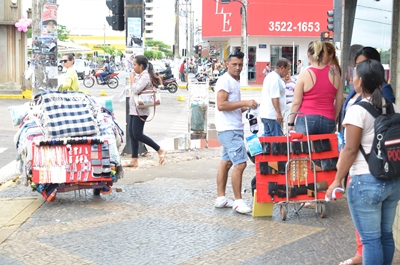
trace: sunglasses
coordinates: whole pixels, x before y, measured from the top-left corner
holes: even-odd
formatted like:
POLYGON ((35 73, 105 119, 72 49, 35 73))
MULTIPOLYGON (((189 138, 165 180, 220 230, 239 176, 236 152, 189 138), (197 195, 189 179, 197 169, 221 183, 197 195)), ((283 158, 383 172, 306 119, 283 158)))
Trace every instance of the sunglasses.
POLYGON ((228 56, 229 58, 234 57, 241 59, 244 57, 244 53, 240 51, 232 51, 228 56))
POLYGON ((62 60, 63 63, 65 63, 70 60, 62 60))

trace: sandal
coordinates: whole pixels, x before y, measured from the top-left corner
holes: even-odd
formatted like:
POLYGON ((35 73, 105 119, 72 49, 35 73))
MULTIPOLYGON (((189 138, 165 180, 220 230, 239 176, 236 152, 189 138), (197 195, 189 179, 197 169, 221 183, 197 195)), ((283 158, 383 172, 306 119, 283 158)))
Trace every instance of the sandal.
POLYGON ((351 258, 339 263, 339 265, 362 265, 362 257, 358 256, 355 256, 351 258))
POLYGON ((165 159, 167 152, 166 150, 163 150, 161 154, 159 154, 159 164, 160 166, 165 164, 165 159))
POLYGON ((138 166, 138 161, 137 160, 135 161, 131 160, 131 162, 127 164, 123 165, 123 167, 132 167, 137 168, 138 166))

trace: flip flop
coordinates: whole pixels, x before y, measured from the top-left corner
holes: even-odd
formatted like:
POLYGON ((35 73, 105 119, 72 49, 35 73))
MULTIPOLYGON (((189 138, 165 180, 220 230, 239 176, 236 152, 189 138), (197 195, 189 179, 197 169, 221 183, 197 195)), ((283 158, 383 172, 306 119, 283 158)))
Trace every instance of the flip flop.
POLYGON ((159 156, 159 164, 160 166, 165 164, 165 159, 167 152, 165 149, 159 156))

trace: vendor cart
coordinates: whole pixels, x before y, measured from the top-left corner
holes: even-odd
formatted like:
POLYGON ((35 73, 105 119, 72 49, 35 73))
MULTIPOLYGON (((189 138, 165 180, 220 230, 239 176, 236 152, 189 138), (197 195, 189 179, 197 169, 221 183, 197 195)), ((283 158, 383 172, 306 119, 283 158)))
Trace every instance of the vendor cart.
MULTIPOLYGON (((336 174, 336 164, 338 160, 338 140, 336 134, 329 134, 311 135, 293 132, 289 132, 286 136, 264 137, 259 137, 263 150, 262 154, 256 156, 256 177, 257 203, 274 203, 280 206, 280 216, 282 220, 286 220, 290 205, 293 205, 293 211, 297 214, 308 201, 316 204, 315 210, 321 218, 326 217, 325 196, 325 192, 334 179, 336 174)), ((338 193, 337 197, 341 197, 338 193)))
POLYGON ((80 190, 93 189, 95 195, 111 193, 113 183, 124 176, 120 161, 119 148, 122 142, 123 132, 110 111, 101 105, 91 96, 78 92, 47 92, 38 96, 31 102, 26 114, 21 120, 21 128, 17 135, 18 158, 20 162, 23 181, 37 191, 48 201, 54 201, 57 193, 80 190))

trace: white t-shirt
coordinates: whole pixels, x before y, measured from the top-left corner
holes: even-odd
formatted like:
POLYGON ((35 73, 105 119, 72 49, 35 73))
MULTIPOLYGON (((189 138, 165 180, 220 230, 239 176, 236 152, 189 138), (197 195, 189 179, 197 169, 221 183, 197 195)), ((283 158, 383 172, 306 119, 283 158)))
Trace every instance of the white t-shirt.
POLYGON ((241 108, 231 111, 219 111, 218 108, 217 96, 219 91, 222 90, 228 92, 228 102, 236 102, 241 101, 240 86, 240 82, 236 80, 227 72, 220 77, 219 77, 215 87, 215 100, 216 104, 215 113, 215 125, 217 131, 238 130, 244 130, 244 125, 242 121, 242 113, 241 108))
POLYGON ((262 93, 262 101, 260 105, 260 117, 263 118, 271 119, 275 120, 277 113, 272 103, 272 98, 279 98, 280 109, 283 116, 284 114, 286 102, 286 98, 285 93, 286 93, 285 84, 280 75, 277 72, 273 71, 267 75, 264 79, 262 93))
MULTIPOLYGON (((361 144, 366 154, 369 154, 371 150, 374 137, 374 123, 375 119, 366 109, 356 104, 350 107, 347 111, 343 123, 344 128, 349 124, 362 128, 362 133, 361 144)), ((367 162, 366 163, 364 156, 359 149, 356 158, 350 170, 350 174, 351 176, 355 175, 366 174, 370 173, 367 162)), ((398 112, 397 106, 393 104, 395 112, 398 112)), ((362 99, 362 101, 368 102, 369 99, 362 99)), ((345 133, 345 142, 347 142, 346 135, 345 133)))

